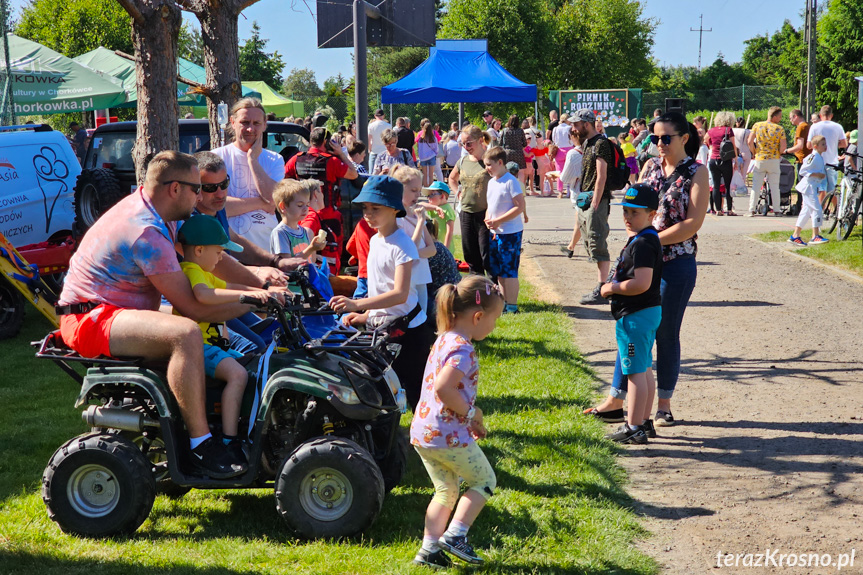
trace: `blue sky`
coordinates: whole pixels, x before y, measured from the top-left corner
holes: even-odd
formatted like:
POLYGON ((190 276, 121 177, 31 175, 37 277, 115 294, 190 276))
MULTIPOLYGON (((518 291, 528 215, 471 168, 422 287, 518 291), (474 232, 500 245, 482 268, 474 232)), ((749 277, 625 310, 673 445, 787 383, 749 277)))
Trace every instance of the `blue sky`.
MULTIPOLYGON (((801 10, 805 7, 805 0, 642 0, 644 15, 661 21, 655 33, 654 57, 663 65, 696 65, 698 60, 698 33, 689 30, 699 27, 699 14, 704 14, 704 27, 712 30, 703 34, 702 66, 710 65, 720 51, 728 62, 740 61, 744 46, 742 42, 755 35, 775 32, 787 18, 796 26, 802 26, 801 10)), ((327 78, 340 73, 347 77, 353 76, 351 49, 317 49, 316 24, 306 5, 314 8, 316 0, 261 0, 245 11, 239 23, 241 41, 249 36, 252 22, 257 20, 264 38, 269 39, 268 50, 280 52, 286 64, 285 76, 293 68, 313 68, 320 85, 327 78)), ((12 0, 11 4, 17 11, 27 0, 12 0)))

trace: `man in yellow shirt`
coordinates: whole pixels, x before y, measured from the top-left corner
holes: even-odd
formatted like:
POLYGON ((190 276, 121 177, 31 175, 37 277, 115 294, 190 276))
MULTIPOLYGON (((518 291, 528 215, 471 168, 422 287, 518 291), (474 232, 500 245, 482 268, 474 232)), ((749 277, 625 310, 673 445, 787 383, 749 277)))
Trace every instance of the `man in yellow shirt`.
POLYGON ((775 216, 780 216, 780 167, 781 155, 786 151, 787 141, 784 129, 780 124, 783 111, 777 105, 768 109, 768 120, 756 123, 753 127, 747 142, 754 158, 754 162, 749 212, 745 216, 753 216, 755 211, 762 186, 766 178, 770 186, 773 211, 775 216))

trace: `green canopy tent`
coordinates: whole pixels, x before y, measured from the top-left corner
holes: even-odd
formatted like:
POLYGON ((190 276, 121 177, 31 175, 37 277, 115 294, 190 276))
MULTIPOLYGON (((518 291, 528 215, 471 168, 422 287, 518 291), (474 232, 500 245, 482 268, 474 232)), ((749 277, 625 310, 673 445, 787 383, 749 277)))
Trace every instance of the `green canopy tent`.
MULTIPOLYGON (((14 110, 16 115, 41 115, 90 111, 120 106, 127 101, 127 93, 118 80, 99 74, 73 60, 42 45, 9 33, 7 38, 10 55, 9 67, 12 79, 14 110)), ((0 59, 0 65, 5 73, 5 63, 0 59)))
POLYGON ((291 116, 298 117, 303 117, 304 113, 304 109, 303 102, 293 100, 282 95, 262 81, 246 81, 242 84, 261 93, 261 99, 265 109, 269 112, 275 113, 278 118, 282 118, 291 116))
MULTIPOLYGON (((76 57, 75 61, 96 71, 115 78, 121 82, 128 95, 128 102, 122 107, 135 107, 137 102, 136 73, 134 62, 104 47, 101 47, 76 57)), ((205 84, 205 69, 180 57, 178 63, 178 76, 199 84, 205 84)), ((206 107, 206 98, 199 94, 189 94, 190 85, 178 80, 177 95, 180 106, 206 107)), ((259 93, 243 86, 243 96, 261 97, 259 93)))

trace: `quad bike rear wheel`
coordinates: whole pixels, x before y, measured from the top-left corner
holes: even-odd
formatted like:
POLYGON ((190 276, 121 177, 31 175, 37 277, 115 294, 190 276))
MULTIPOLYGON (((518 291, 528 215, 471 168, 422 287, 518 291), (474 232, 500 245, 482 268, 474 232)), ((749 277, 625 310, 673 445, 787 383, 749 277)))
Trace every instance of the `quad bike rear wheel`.
POLYGON ((132 534, 147 519, 155 498, 155 483, 149 461, 131 441, 117 434, 89 433, 72 439, 58 449, 51 458, 43 474, 42 496, 50 517, 66 533, 93 538, 132 534))
POLYGON ((319 538, 349 537, 360 533, 370 527, 380 513, 384 497, 384 482, 378 467, 370 454, 353 441, 337 437, 318 437, 300 445, 283 463, 276 479, 275 492, 278 511, 289 527, 297 536, 310 539, 319 538))

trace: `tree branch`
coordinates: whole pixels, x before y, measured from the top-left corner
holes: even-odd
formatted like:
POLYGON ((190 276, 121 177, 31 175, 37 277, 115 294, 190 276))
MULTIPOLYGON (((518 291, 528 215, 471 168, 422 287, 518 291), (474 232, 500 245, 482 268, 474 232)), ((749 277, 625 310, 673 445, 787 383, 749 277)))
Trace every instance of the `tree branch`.
POLYGON ((241 0, 238 11, 237 12, 238 14, 250 6, 258 2, 260 0, 241 0))
POLYGON ((137 24, 144 25, 145 21, 143 16, 138 6, 134 0, 117 0, 120 5, 121 5, 137 24))

